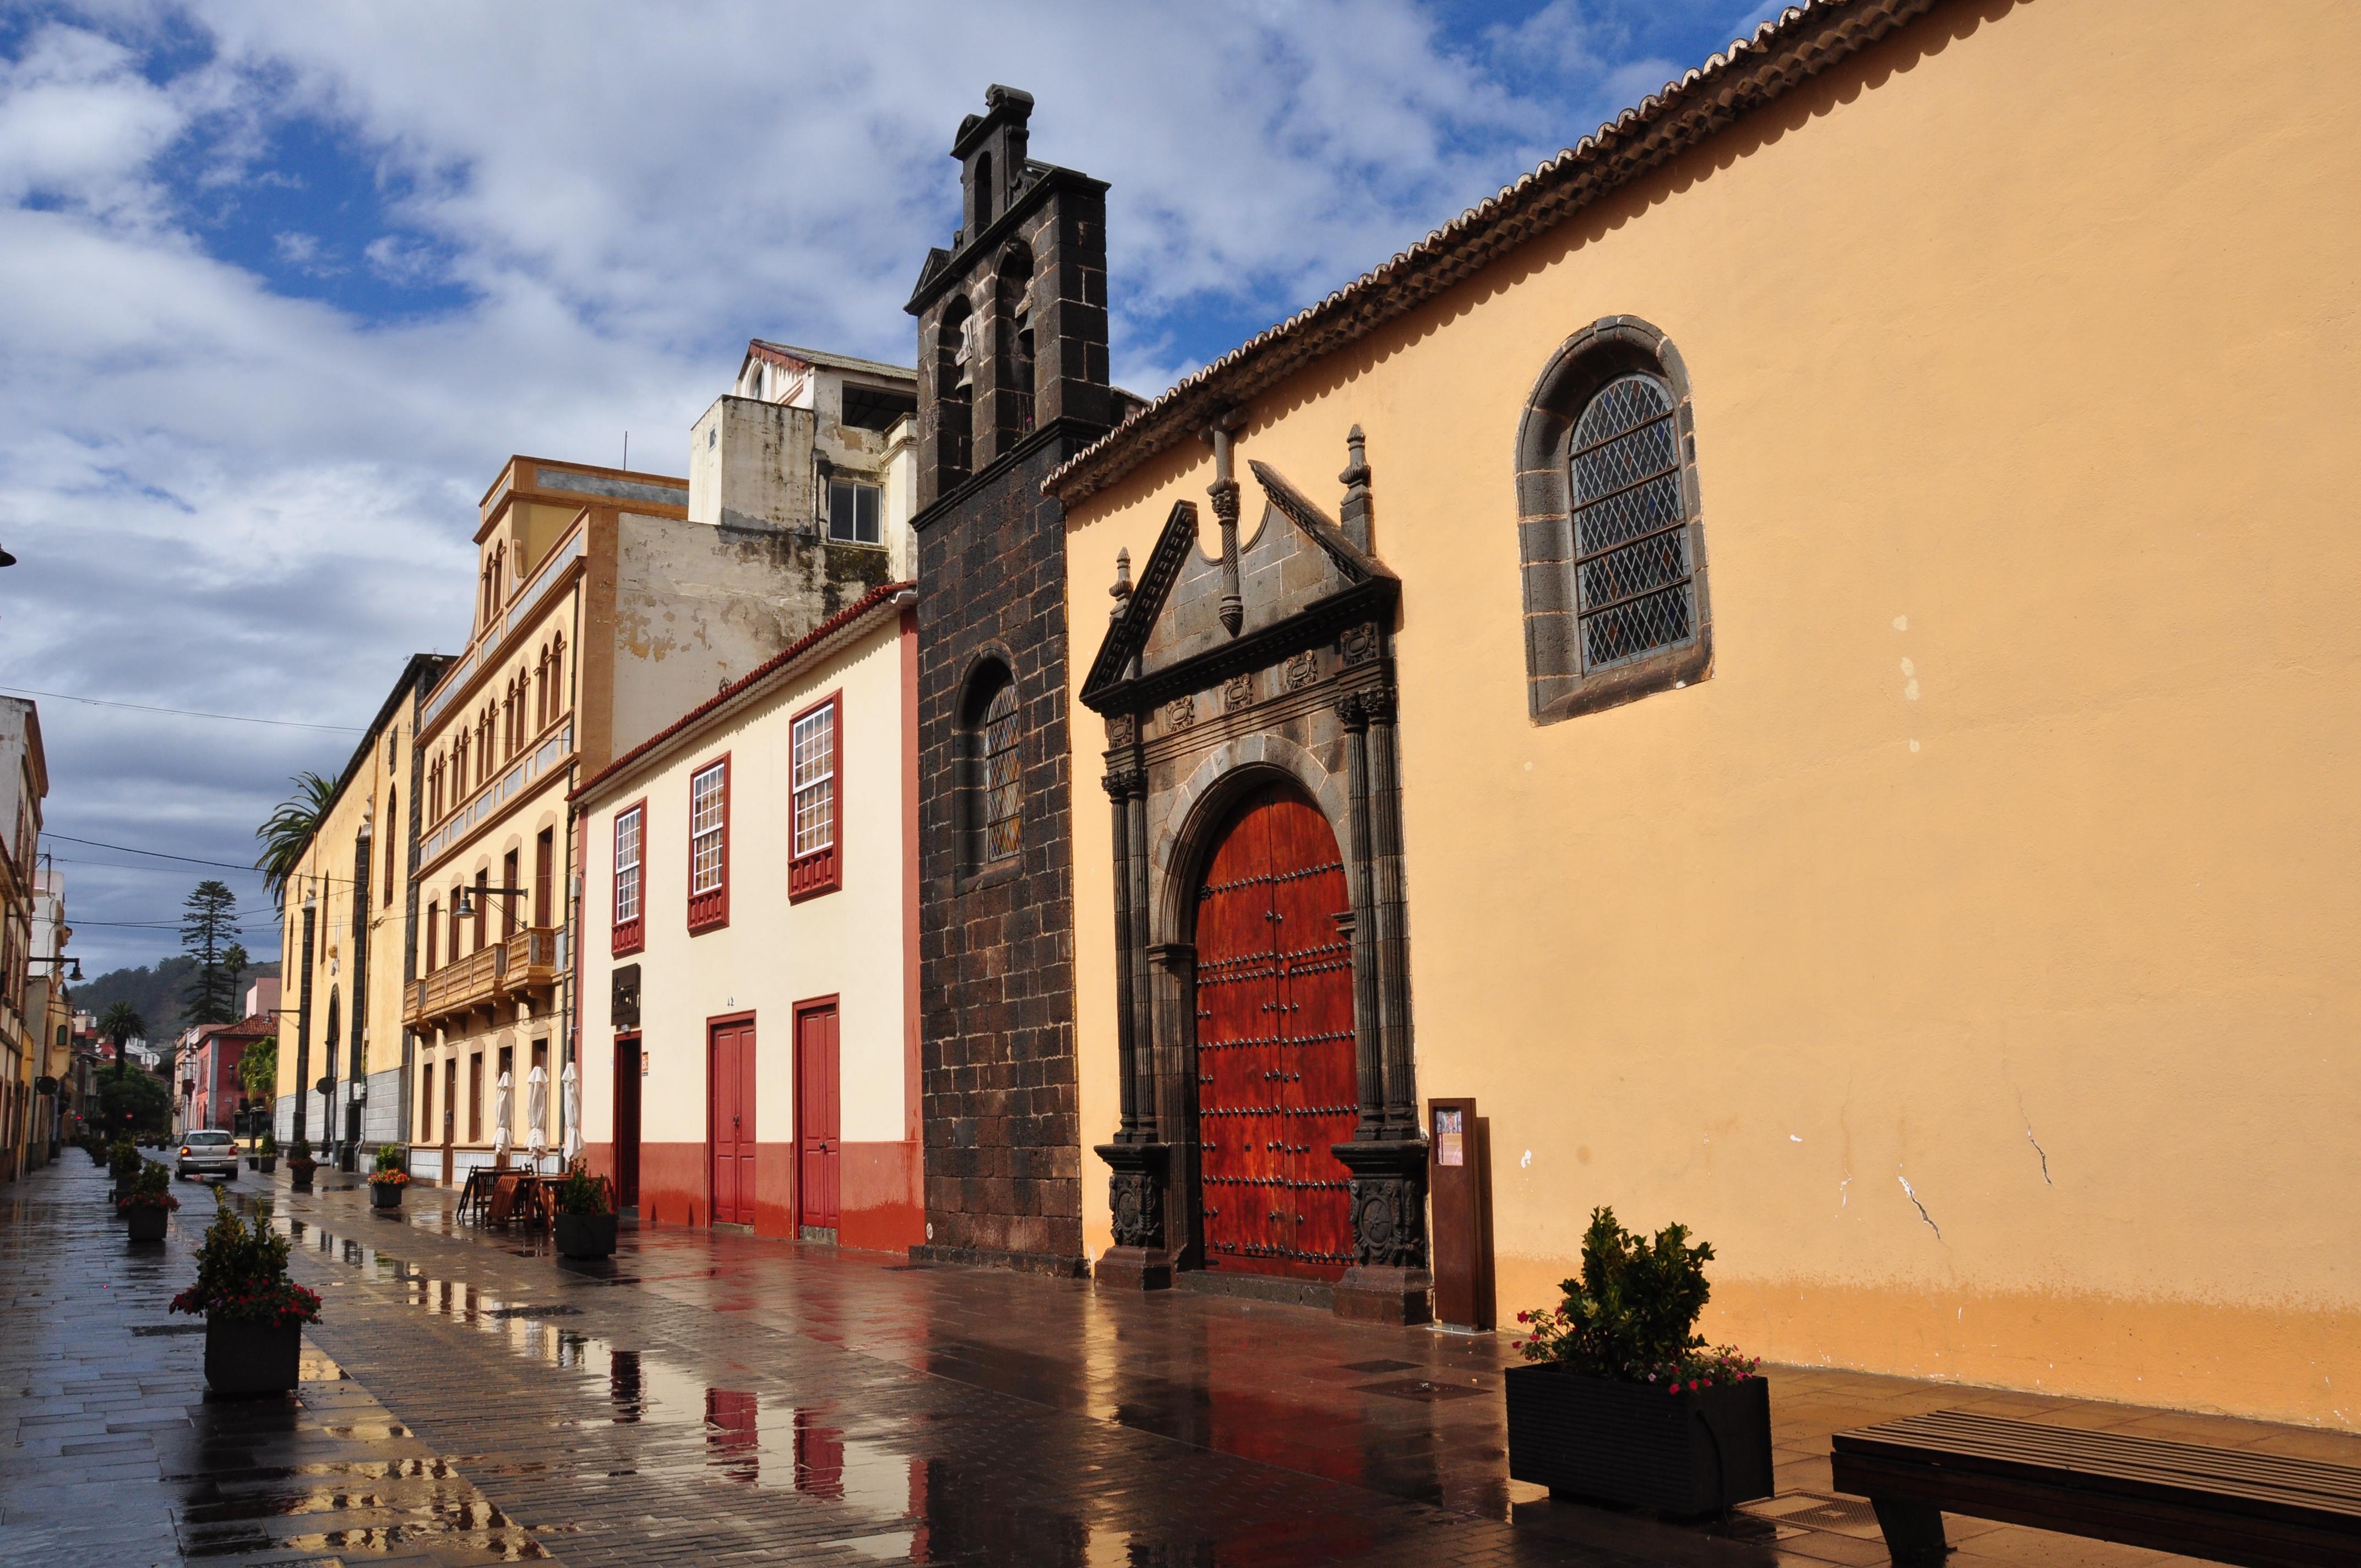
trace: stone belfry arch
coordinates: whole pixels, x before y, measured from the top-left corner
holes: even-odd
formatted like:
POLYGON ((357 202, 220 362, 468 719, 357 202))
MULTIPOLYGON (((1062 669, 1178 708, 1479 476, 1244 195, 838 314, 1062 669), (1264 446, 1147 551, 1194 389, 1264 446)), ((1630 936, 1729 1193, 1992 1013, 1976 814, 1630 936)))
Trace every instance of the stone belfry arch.
POLYGON ((907 308, 916 319, 919 394, 918 606, 920 1014, 927 1242, 914 1255, 1073 1274, 1084 1271, 1081 1212, 1082 1155, 1073 1023, 1071 799, 1063 510, 1041 482, 1110 427, 1115 395, 1108 384, 1104 183, 1029 156, 1030 94, 996 84, 960 126, 950 152, 961 170, 961 227, 927 258, 907 308))
POLYGON ((1357 426, 1348 435, 1344 502, 1335 520, 1268 465, 1250 462, 1260 517, 1242 530, 1242 490, 1232 471, 1235 415, 1214 424, 1213 531, 1203 532, 1193 502, 1177 502, 1135 586, 1119 558, 1115 616, 1082 688, 1082 702, 1104 719, 1116 916, 1120 1125, 1095 1151, 1109 1168, 1115 1244, 1098 1263, 1098 1278, 1159 1288, 1186 1270, 1264 1276, 1255 1293, 1329 1299, 1339 1316, 1422 1322, 1432 1311, 1424 1219, 1426 1152, 1413 1080, 1392 642, 1400 581, 1372 552, 1370 473, 1357 426), (1282 934, 1235 957, 1237 920, 1224 917, 1222 957, 1201 968, 1201 915, 1257 874, 1277 883, 1266 918, 1282 934), (1232 839, 1241 813, 1269 806, 1297 811, 1297 852, 1239 856, 1232 839), (1348 1187, 1346 1235, 1332 1240, 1321 1213, 1337 1184, 1348 1187), (1331 872, 1325 854, 1341 861, 1343 909, 1306 900, 1331 872), (1273 987, 1258 1011, 1238 1011, 1225 992, 1265 981, 1273 987), (1349 1092, 1325 1054, 1344 1028, 1351 1038, 1349 1092), (1262 1160, 1241 1177, 1225 1159, 1242 1136, 1262 1160), (1249 1051, 1260 1071, 1231 1084, 1231 1049, 1249 1051), (1349 964, 1349 1006, 1334 996, 1336 962, 1349 964), (1295 995, 1318 995, 1316 1024, 1299 1016, 1295 995), (1241 1200, 1253 1206, 1247 1228, 1232 1223, 1241 1200), (1307 808, 1325 818, 1325 833, 1300 821, 1307 808))

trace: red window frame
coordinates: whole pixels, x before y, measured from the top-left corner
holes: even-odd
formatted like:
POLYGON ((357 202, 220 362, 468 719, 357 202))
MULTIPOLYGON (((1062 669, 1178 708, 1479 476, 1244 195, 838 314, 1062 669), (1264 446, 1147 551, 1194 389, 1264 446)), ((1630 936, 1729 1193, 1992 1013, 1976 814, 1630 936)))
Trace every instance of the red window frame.
MULTIPOLYGON (((616 811, 610 820, 610 857, 612 856, 615 833, 625 817, 637 813, 639 827, 639 860, 637 865, 637 910, 630 918, 612 920, 612 955, 619 957, 638 953, 643 947, 648 889, 647 864, 648 857, 647 803, 645 796, 616 811)), ((610 858, 609 883, 611 912, 620 891, 618 864, 610 858)))
POLYGON ((726 751, 691 767, 688 773, 688 816, 687 831, 688 862, 685 872, 687 889, 687 929, 692 936, 728 926, 729 916, 730 832, 730 753, 726 751), (696 787, 697 779, 717 767, 720 769, 719 828, 720 835, 719 880, 715 887, 701 894, 695 891, 696 869, 696 787))
POLYGON ((790 749, 789 768, 789 898, 791 904, 838 890, 842 886, 845 800, 845 761, 842 693, 840 688, 791 717, 789 728, 790 749), (798 790, 795 783, 797 762, 794 735, 803 720, 824 710, 830 710, 830 839, 827 846, 806 854, 795 853, 795 841, 798 790))

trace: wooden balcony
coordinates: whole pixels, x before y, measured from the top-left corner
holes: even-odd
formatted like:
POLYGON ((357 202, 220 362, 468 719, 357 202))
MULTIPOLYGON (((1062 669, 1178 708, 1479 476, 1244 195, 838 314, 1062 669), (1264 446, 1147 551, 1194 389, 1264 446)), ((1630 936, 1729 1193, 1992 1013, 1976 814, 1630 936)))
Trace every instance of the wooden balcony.
POLYGON ((503 995, 517 996, 547 991, 555 985, 559 977, 557 930, 550 927, 527 927, 506 938, 501 945, 504 961, 499 985, 503 995))
POLYGON ((503 1001, 551 991, 559 980, 557 929, 533 927, 440 968, 428 976, 410 982, 404 1023, 419 1028, 503 1001))

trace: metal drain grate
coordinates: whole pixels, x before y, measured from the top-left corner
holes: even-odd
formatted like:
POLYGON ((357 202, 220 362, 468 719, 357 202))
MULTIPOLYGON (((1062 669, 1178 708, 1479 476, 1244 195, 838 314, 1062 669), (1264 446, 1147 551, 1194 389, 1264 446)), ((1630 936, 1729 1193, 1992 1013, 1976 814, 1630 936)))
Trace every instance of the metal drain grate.
POLYGON ((1863 1499, 1807 1493, 1791 1493, 1771 1499, 1742 1505, 1741 1511, 1756 1518, 1773 1520, 1779 1524, 1869 1539, 1883 1538, 1872 1505, 1863 1499))
POLYGON ((1342 1364, 1343 1370, 1372 1375, 1389 1372, 1416 1370, 1418 1364, 1407 1361, 1381 1359, 1350 1364, 1342 1364))

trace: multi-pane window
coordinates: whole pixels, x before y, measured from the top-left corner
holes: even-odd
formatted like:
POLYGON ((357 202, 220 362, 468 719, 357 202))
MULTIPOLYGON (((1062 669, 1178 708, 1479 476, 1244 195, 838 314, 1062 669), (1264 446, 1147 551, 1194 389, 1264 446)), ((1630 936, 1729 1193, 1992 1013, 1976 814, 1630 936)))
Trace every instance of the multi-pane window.
POLYGON ((880 506, 881 493, 877 486, 845 480, 831 480, 829 488, 829 536, 832 541, 873 544, 881 543, 880 506))
POLYGON ((688 926, 694 931, 724 922, 727 913, 727 872, 728 761, 724 757, 695 772, 690 780, 690 818, 688 926))
POLYGON ((791 900, 840 886, 838 727, 840 699, 834 696, 794 718, 791 733, 792 842, 789 888, 791 900))
POLYGON ((1576 422, 1571 455, 1574 538, 1582 668, 1587 673, 1686 641, 1695 623, 1695 602, 1674 399, 1664 382, 1647 374, 1629 374, 1611 381, 1591 399, 1576 422))
POLYGON ((1004 679, 984 707, 979 735, 979 762, 981 861, 988 865, 1011 859, 1017 854, 1021 809, 1021 789, 1016 691, 1013 682, 1004 679))
POLYGON ((642 878, 644 829, 644 807, 636 805, 617 814, 613 824, 614 840, 613 919, 615 952, 635 951, 642 944, 642 878))

